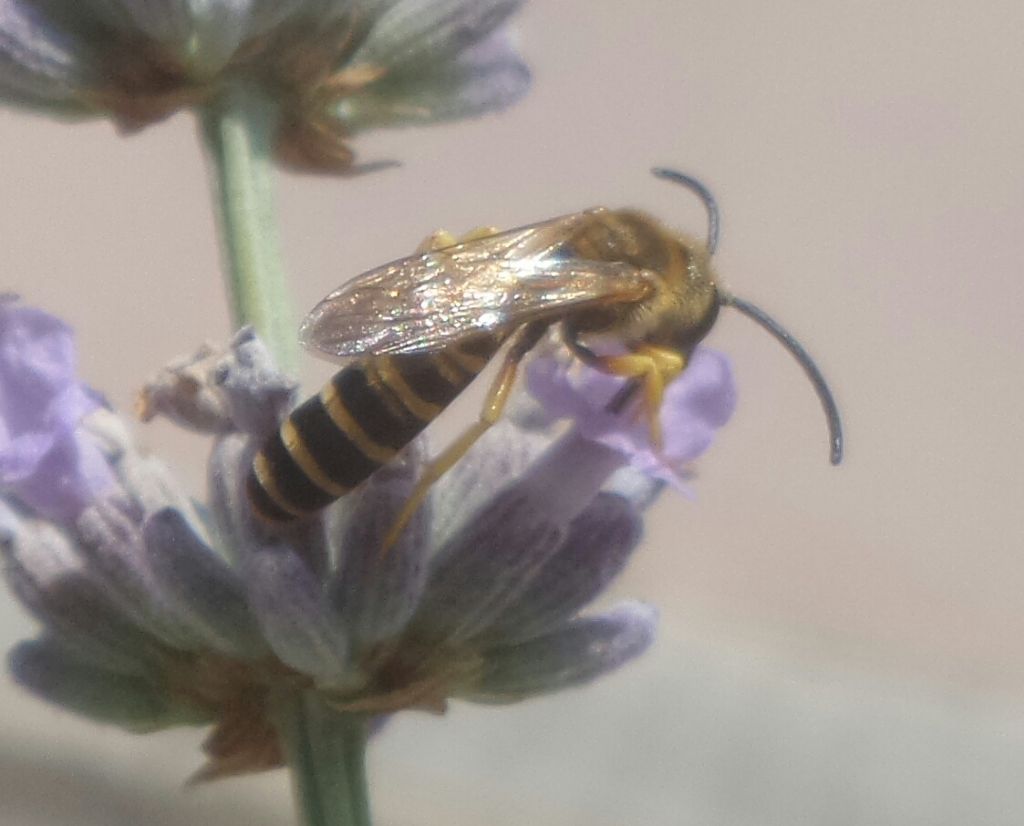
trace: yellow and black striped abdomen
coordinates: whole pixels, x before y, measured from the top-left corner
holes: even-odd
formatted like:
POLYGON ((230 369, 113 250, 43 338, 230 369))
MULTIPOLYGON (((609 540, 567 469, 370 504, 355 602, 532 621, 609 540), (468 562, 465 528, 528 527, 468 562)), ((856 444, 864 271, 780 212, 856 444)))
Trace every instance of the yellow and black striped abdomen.
POLYGON ((371 357, 340 370, 317 395, 308 399, 291 413, 277 432, 270 436, 254 459, 246 485, 255 511, 270 522, 286 522, 316 511, 352 490, 404 448, 470 384, 500 347, 504 336, 475 336, 437 353, 371 357))

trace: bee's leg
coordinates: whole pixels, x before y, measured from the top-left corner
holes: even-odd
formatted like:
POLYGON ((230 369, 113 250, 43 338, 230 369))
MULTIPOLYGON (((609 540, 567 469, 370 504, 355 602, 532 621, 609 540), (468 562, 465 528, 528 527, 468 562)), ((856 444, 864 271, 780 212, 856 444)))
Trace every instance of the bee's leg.
POLYGON ((435 251, 459 244, 477 240, 497 234, 500 230, 495 227, 485 226, 477 228, 462 236, 457 237, 447 230, 441 229, 436 231, 424 239, 415 250, 416 255, 435 251))
POLYGON ((518 368, 522 360, 544 335, 550 323, 538 321, 526 324, 519 330, 506 353, 502 366, 488 393, 479 419, 427 465, 410 496, 383 543, 382 553, 386 553, 399 537, 425 499, 432 485, 458 462, 470 448, 489 428, 500 420, 518 372, 518 368))
POLYGON ((458 238, 457 243, 464 243, 478 240, 498 234, 500 231, 497 227, 491 226, 481 226, 474 229, 462 236, 458 238))
POLYGON ((416 248, 415 254, 421 254, 438 250, 454 245, 457 241, 456 237, 448 231, 443 229, 439 229, 425 238, 416 248))
POLYGON ((652 345, 643 345, 626 354, 607 356, 599 355, 577 341, 569 339, 568 344, 576 356, 590 366, 603 372, 637 381, 644 392, 644 411, 647 418, 650 437, 653 446, 660 450, 662 443, 662 430, 659 416, 665 388, 686 367, 686 357, 676 350, 652 345))

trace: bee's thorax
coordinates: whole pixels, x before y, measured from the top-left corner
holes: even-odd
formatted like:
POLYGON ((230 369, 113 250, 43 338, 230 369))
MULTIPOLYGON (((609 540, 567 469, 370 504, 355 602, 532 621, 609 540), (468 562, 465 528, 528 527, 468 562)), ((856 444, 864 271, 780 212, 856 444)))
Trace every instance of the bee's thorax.
POLYGON ((576 313, 565 321, 570 335, 608 335, 628 344, 639 343, 659 345, 687 353, 709 331, 717 315, 719 303, 709 257, 703 244, 675 233, 653 218, 641 212, 631 210, 595 211, 592 216, 568 242, 572 254, 584 259, 625 262, 652 273, 652 291, 650 297, 634 302, 610 302, 604 306, 576 313))

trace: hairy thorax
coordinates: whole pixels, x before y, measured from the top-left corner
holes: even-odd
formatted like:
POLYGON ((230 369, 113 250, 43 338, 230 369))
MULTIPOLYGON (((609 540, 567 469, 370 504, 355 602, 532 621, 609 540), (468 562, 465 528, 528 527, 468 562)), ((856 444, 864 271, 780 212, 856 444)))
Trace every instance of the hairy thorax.
POLYGON ((585 259, 628 263, 651 273, 651 294, 641 301, 621 302, 610 301, 605 305, 574 314, 565 323, 568 335, 590 338, 607 336, 627 345, 650 344, 687 352, 709 331, 717 315, 719 304, 709 256, 701 243, 677 234, 650 216, 634 210, 594 210, 592 216, 568 242, 573 255, 585 259))

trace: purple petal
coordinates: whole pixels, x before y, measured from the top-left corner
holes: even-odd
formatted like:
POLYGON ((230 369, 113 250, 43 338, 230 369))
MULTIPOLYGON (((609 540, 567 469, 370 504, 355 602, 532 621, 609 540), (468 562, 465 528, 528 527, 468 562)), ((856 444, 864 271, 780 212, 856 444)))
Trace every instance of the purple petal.
POLYGON ((164 0, 160 2, 133 2, 116 4, 112 14, 108 3, 101 6, 110 23, 117 26, 129 36, 150 38, 187 67, 194 76, 207 76, 223 68, 244 41, 260 33, 307 4, 301 0, 221 0, 201 3, 164 0))
POLYGON ((353 131, 426 123, 472 117, 507 108, 523 97, 530 87, 531 72, 516 52, 508 35, 499 31, 450 60, 419 68, 414 72, 391 74, 341 102, 338 113, 353 131))
POLYGON ((540 636, 573 616, 605 590, 627 563, 641 536, 642 523, 638 512, 625 498, 614 494, 602 493, 573 521, 565 542, 537 572, 532 583, 497 617, 482 637, 492 644, 508 644, 540 636))
POLYGON ((528 490, 515 485, 499 494, 453 537, 432 562, 428 581, 419 610, 412 621, 418 633, 434 639, 457 643, 472 637, 488 626, 510 601, 515 598, 562 542, 566 526, 528 490))
MULTIPOLYGON (((673 466, 692 461, 708 449, 716 431, 728 421, 736 407, 736 391, 728 358, 718 352, 702 348, 695 352, 684 374, 667 388, 661 414, 664 436, 663 454, 673 466)), ((660 466, 665 463, 648 450, 646 459, 654 466, 655 462, 660 466)))
POLYGON ((205 721, 205 716, 195 708, 182 704, 170 694, 166 686, 141 677, 116 673, 83 661, 55 641, 44 639, 19 644, 9 655, 9 667, 16 681, 23 687, 45 700, 97 721, 116 724, 137 731, 151 731, 175 725, 205 721))
POLYGON ((80 431, 73 434, 61 434, 52 443, 47 450, 38 457, 33 467, 19 476, 10 474, 0 477, 0 486, 8 489, 23 503, 40 515, 69 525, 95 500, 115 484, 115 476, 103 452, 80 431))
POLYGON ((89 502, 112 485, 114 478, 101 451, 79 427, 81 419, 100 405, 96 395, 78 381, 75 348, 71 329, 56 317, 24 305, 10 297, 0 298, 0 487, 40 513, 57 520, 71 522, 89 502))
POLYGON ((548 445, 548 440, 540 435, 517 428, 503 419, 488 431, 452 469, 431 489, 432 521, 431 546, 441 546, 499 490, 521 475, 532 464, 548 445))
POLYGON ((528 384, 531 394, 543 405, 551 419, 571 418, 583 437, 600 442, 628 456, 632 465, 649 476, 681 486, 684 476, 682 466, 698 457, 710 446, 716 430, 726 423, 735 407, 736 393, 728 361, 725 356, 706 348, 698 348, 692 355, 687 370, 667 387, 660 414, 665 443, 660 452, 651 448, 646 423, 637 420, 632 412, 613 414, 604 408, 622 385, 622 379, 573 363, 551 358, 537 359, 528 366, 528 384))
POLYGON ((551 692, 589 682, 620 667, 644 652, 653 641, 657 624, 656 613, 653 608, 639 603, 625 603, 604 614, 576 620, 549 634, 517 645, 485 651, 483 670, 477 682, 464 693, 471 699, 488 702, 510 702, 532 695, 551 692))
POLYGON ((105 2, 41 3, 36 0, 8 0, 0 6, 0 80, 18 98, 85 109, 80 91, 106 87, 111 81, 111 65, 123 69, 125 62, 134 59, 141 74, 153 64, 163 69, 180 66, 195 82, 222 70, 246 40, 260 34, 306 5, 302 0, 218 0, 214 2, 105 2))
POLYGON ((76 422, 85 412, 97 406, 94 399, 90 405, 83 405, 80 395, 71 393, 66 400, 61 396, 77 385, 77 362, 73 334, 70 327, 56 317, 35 308, 25 306, 10 296, 0 300, 0 414, 7 427, 16 431, 31 429, 42 419, 47 423, 67 426, 76 422))
POLYGON ((641 472, 630 464, 621 468, 609 478, 604 490, 617 494, 632 503, 639 512, 644 512, 654 503, 665 486, 664 482, 641 472))
POLYGON ((251 439, 241 434, 230 434, 215 440, 207 468, 210 512, 215 522, 216 532, 221 539, 223 551, 231 563, 238 563, 244 556, 243 545, 249 535, 252 522, 251 507, 246 496, 244 480, 255 449, 251 439))
POLYGON ((196 651, 207 647, 202 627, 192 623, 191 618, 174 604, 149 566, 141 532, 142 514, 134 512, 128 504, 111 499, 98 501, 83 512, 77 523, 77 535, 80 551, 89 571, 115 599, 117 606, 141 627, 170 647, 183 650, 196 651))
POLYGON ((323 682, 337 684, 344 679, 347 669, 348 640, 337 630, 329 609, 321 580, 289 546, 281 544, 251 547, 245 565, 245 576, 249 601, 267 640, 280 660, 295 669, 313 676, 323 682))
POLYGON ((82 563, 64 534, 46 522, 25 519, 2 545, 5 578, 11 590, 27 609, 54 634, 94 664, 117 673, 139 675, 154 674, 161 657, 158 642, 144 632, 117 608, 111 597, 82 567, 82 563))
POLYGON ((564 435, 550 446, 529 468, 524 475, 522 483, 530 488, 535 496, 551 513, 560 515, 566 524, 577 516, 595 497, 608 479, 622 467, 625 461, 620 452, 599 442, 586 439, 574 430, 564 435))
POLYGON ((501 25, 522 6, 522 0, 403 0, 387 10, 375 24, 367 39, 351 60, 353 65, 368 65, 383 70, 383 77, 342 101, 337 112, 351 130, 407 125, 474 116, 508 107, 529 89, 530 73, 501 25))
POLYGON ((561 545, 573 519, 594 499, 607 477, 623 464, 618 452, 570 433, 551 446, 517 479, 500 491, 455 533, 432 560, 428 583, 420 609, 413 621, 432 635, 454 642, 464 641, 486 629, 522 592, 561 545))
POLYGON ((355 648, 364 649, 399 633, 416 609, 425 579, 427 540, 429 528, 429 505, 420 508, 395 542, 385 553, 384 541, 413 490, 420 465, 415 461, 393 462, 376 473, 357 491, 347 496, 347 522, 338 547, 338 571, 328 591, 340 625, 345 628, 355 648))
POLYGON ((201 627, 206 643, 213 649, 227 654, 249 658, 265 655, 267 650, 254 617, 249 609, 243 585, 229 566, 197 536, 180 512, 167 507, 149 517, 144 526, 144 545, 150 568, 162 593, 174 601, 178 610, 189 618, 192 627, 201 627))
MULTIPOLYGON (((134 447, 123 455, 114 466, 120 485, 120 490, 132 503, 138 512, 146 514, 168 507, 178 510, 191 518, 194 523, 199 522, 195 517, 195 501, 190 499, 164 463, 153 455, 141 455, 134 447)), ((95 413, 85 424, 91 425, 93 419, 98 417, 95 413)))
POLYGON ((0 86, 4 91, 4 95, 22 103, 35 104, 53 103, 61 107, 68 106, 84 110, 85 104, 75 98, 82 70, 75 53, 74 41, 51 22, 39 7, 40 3, 27 0, 8 0, 0 5, 0 86))
POLYGON ((365 63, 383 67, 390 72, 418 71, 426 64, 452 59, 485 39, 522 6, 524 0, 399 0, 377 20, 369 37, 352 59, 353 64, 365 63))
POLYGON ((7 577, 13 591, 26 607, 31 607, 34 615, 47 625, 47 629, 81 657, 96 666, 118 674, 152 677, 160 672, 163 652, 160 642, 142 630, 123 613, 97 584, 81 573, 64 576, 48 583, 45 588, 31 591, 32 584, 13 573, 7 577))
POLYGON ((515 50, 513 38, 505 31, 497 31, 489 37, 462 52, 456 61, 442 67, 420 81, 416 97, 433 112, 436 119, 473 116, 488 111, 504 109, 518 101, 528 91, 531 81, 530 70, 515 50))

